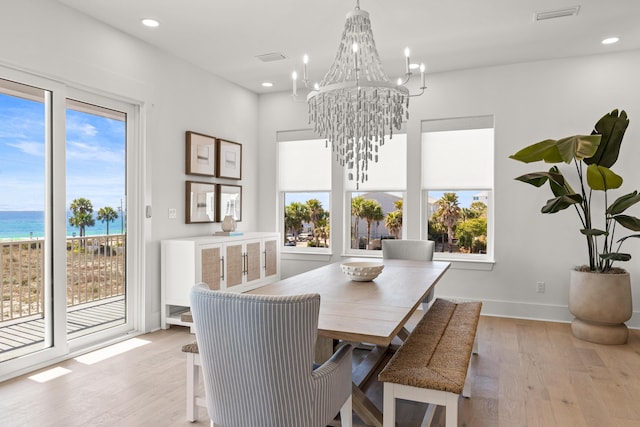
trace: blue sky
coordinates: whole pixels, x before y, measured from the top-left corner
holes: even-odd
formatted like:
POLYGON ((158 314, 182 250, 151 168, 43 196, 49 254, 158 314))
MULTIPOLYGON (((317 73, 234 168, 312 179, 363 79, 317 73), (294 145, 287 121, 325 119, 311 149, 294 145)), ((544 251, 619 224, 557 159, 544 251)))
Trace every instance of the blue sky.
MULTIPOLYGON (((67 109, 66 140, 67 208, 73 199, 80 197, 88 198, 92 203, 95 211, 104 206, 110 206, 117 210, 124 195, 125 165, 125 122, 67 109)), ((44 115, 44 107, 42 103, 6 95, 0 93, 0 211, 21 210, 43 210, 45 195, 44 178, 45 174, 44 115)))

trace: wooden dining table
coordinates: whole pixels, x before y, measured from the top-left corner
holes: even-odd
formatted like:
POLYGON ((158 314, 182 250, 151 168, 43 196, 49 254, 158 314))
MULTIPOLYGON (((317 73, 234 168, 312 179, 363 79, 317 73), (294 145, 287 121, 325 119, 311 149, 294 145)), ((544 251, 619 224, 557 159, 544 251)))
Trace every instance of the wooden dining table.
POLYGON ((333 354, 334 346, 338 342, 365 343, 370 350, 361 363, 354 367, 352 392, 353 398, 353 410, 366 425, 382 426, 382 412, 365 394, 362 388, 384 359, 392 347, 392 340, 397 337, 404 339, 407 334, 405 324, 450 266, 449 262, 429 261, 416 261, 393 259, 378 260, 350 258, 293 276, 247 292, 252 294, 275 295, 289 295, 309 293, 319 293, 321 298, 318 325, 318 341, 316 355, 317 362, 321 363, 333 354), (371 281, 352 281, 342 272, 341 263, 355 261, 378 262, 384 265, 381 274, 371 281))

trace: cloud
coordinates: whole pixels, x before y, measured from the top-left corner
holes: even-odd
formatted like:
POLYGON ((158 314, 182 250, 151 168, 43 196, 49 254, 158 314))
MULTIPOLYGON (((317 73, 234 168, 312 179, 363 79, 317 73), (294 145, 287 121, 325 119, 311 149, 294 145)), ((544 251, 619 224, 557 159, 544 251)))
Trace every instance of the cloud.
POLYGON ((67 150, 66 155, 68 161, 74 160, 87 161, 99 161, 103 164, 107 163, 116 163, 120 164, 124 162, 124 153, 105 149, 105 147, 95 144, 89 144, 79 141, 71 140, 67 142, 67 150))
POLYGON ((23 141, 24 142, 11 143, 7 143, 7 145, 16 148, 26 154, 34 156, 42 157, 45 155, 44 144, 39 142, 35 142, 23 141))
POLYGON ((93 137, 97 135, 98 131, 96 127, 88 123, 80 122, 76 120, 72 117, 68 115, 66 125, 66 130, 68 134, 76 134, 87 137, 93 137))

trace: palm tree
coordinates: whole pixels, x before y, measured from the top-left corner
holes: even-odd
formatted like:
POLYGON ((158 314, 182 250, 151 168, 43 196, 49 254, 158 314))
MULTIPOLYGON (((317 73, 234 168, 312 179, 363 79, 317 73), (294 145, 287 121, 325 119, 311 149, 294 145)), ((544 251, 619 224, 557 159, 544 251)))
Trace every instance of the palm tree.
POLYGON ((378 222, 383 220, 384 216, 381 205, 377 200, 371 199, 366 199, 362 206, 362 212, 361 216, 364 218, 367 223, 367 247, 370 243, 371 225, 374 221, 378 222))
MULTIPOLYGON (((353 235, 352 238, 357 242, 359 241, 359 226, 358 228, 360 218, 362 218, 363 206, 365 200, 362 196, 358 196, 352 199, 351 206, 351 214, 354 219, 354 225, 352 228, 353 235)), ((356 242, 356 249, 360 246, 356 242)))
POLYGON ((71 226, 78 227, 80 232, 80 237, 85 236, 85 227, 95 226, 95 221, 93 217, 93 208, 92 203, 87 199, 83 198, 73 199, 70 208, 73 216, 69 218, 69 223, 71 226))
POLYGON ((109 235, 109 223, 115 221, 118 217, 118 213, 112 208, 107 206, 107 207, 100 208, 97 215, 97 219, 104 223, 106 222, 106 234, 109 235))
POLYGON ((310 219, 308 207, 304 204, 299 202, 293 202, 285 207, 285 227, 287 231, 291 231, 291 233, 294 237, 296 242, 301 229, 304 222, 308 222, 310 219))
POLYGON ((328 219, 329 217, 328 212, 325 211, 325 214, 323 218, 319 219, 317 223, 314 227, 314 237, 316 237, 316 247, 318 247, 318 241, 320 238, 323 239, 325 249, 327 246, 327 240, 330 234, 330 228, 328 219))
POLYGON ((316 240, 316 247, 320 246, 319 245, 319 240, 320 236, 316 232, 315 230, 318 226, 318 222, 324 217, 325 213, 321 202, 317 199, 311 199, 306 202, 309 214, 309 220, 313 225, 313 233, 316 240))
POLYGON ((399 239, 399 234, 402 229, 402 212, 397 210, 392 212, 388 213, 385 219, 385 226, 394 237, 395 239, 399 239))
POLYGON ((403 221, 403 199, 394 201, 395 211, 391 212, 386 216, 385 221, 385 226, 394 237, 397 240, 402 229, 403 221))
POLYGON ((438 221, 447 229, 447 234, 449 245, 449 250, 451 253, 453 240, 455 236, 454 231, 454 227, 458 221, 461 215, 461 209, 459 205, 457 193, 444 193, 441 199, 437 201, 438 208, 434 215, 438 221))

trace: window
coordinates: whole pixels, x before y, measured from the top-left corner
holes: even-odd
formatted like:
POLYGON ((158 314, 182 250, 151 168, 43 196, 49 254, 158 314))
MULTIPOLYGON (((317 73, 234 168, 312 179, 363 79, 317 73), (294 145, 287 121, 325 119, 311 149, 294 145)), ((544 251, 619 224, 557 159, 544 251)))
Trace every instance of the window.
POLYGON ((368 167, 368 180, 358 185, 353 181, 349 180, 345 170, 344 183, 346 193, 347 225, 350 231, 344 234, 349 241, 345 245, 347 253, 356 253, 366 251, 381 251, 381 240, 386 239, 401 239, 403 228, 403 200, 406 187, 406 171, 407 149, 406 134, 398 134, 386 140, 384 145, 380 149, 379 161, 370 163, 368 167))
POLYGON ((493 157, 494 133, 492 116, 476 117, 427 121, 422 122, 422 145, 423 233, 423 238, 436 241, 436 258, 457 259, 491 259, 493 250, 492 233, 493 204, 492 200, 493 186, 493 157))
POLYGON ((331 149, 326 146, 325 140, 306 138, 312 136, 306 132, 278 132, 278 162, 281 215, 281 223, 280 227, 283 237, 284 250, 291 251, 308 250, 326 252, 330 246, 331 149))

